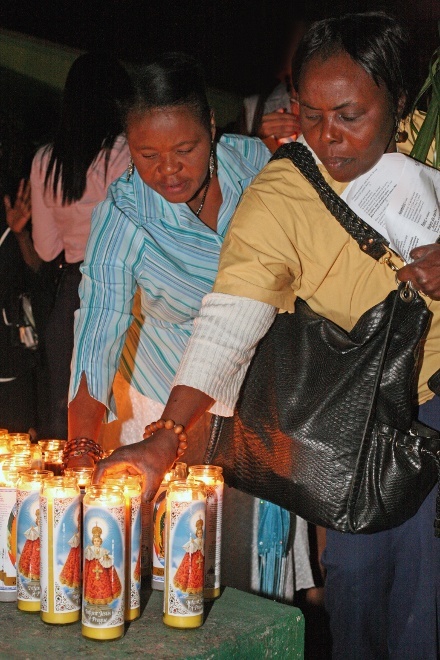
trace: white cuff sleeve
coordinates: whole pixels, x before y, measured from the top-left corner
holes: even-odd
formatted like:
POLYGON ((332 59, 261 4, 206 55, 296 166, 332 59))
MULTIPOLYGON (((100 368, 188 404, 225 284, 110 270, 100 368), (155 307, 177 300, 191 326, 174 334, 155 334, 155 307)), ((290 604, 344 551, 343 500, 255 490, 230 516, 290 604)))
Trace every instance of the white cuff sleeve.
POLYGON ((195 321, 193 332, 172 385, 186 385, 202 391, 217 401, 209 412, 225 416, 231 416, 237 400, 242 382, 259 341, 266 333, 272 324, 277 312, 277 308, 266 303, 228 294, 210 293, 204 297, 199 314, 195 321))

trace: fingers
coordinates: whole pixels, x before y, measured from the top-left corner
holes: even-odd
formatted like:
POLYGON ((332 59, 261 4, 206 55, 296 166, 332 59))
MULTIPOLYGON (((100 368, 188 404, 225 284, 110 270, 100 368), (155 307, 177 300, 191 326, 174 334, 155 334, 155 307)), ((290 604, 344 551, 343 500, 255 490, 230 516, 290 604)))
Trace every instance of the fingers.
POLYGON ((6 212, 7 214, 10 209, 11 211, 11 202, 10 197, 9 195, 5 195, 4 198, 4 204, 6 212))
POLYGON ((414 288, 436 300, 440 300, 440 245, 436 244, 425 246, 420 246, 412 250, 411 255, 414 260, 412 263, 408 264, 398 271, 397 275, 399 280, 404 282, 411 281, 414 288))
POLYGON ((141 469, 139 469, 130 462, 128 462, 122 459, 113 458, 113 453, 110 457, 98 461, 93 472, 92 483, 97 485, 104 481, 106 477, 116 477, 125 474, 142 475, 141 469))
POLYGON ((295 133, 299 133, 300 131, 299 120, 297 116, 286 112, 281 113, 279 112, 274 112, 263 116, 258 135, 261 138, 265 138, 271 136, 275 136, 278 138, 283 137, 287 137, 295 133))

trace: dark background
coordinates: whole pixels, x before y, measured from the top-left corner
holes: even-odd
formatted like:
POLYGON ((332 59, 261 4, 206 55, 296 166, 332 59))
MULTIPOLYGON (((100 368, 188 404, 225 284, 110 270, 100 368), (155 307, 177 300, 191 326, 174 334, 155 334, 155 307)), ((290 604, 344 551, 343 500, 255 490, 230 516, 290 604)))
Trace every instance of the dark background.
POLYGON ((160 51, 183 50, 198 56, 204 64, 208 84, 223 89, 245 94, 258 91, 275 65, 280 46, 293 16, 304 16, 308 21, 347 11, 362 11, 374 9, 385 9, 400 17, 408 26, 414 42, 414 66, 424 78, 431 54, 439 43, 437 23, 440 18, 440 0, 187 0, 74 0, 1 0, 0 26, 77 48, 88 50, 96 48, 112 49, 117 56, 130 62, 151 58, 160 51))

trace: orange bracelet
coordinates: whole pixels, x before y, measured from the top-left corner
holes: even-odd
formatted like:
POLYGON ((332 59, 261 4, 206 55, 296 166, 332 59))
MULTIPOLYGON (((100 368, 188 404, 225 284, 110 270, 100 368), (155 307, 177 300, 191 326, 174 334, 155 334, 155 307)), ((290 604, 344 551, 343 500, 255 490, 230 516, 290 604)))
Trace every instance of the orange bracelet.
POLYGON ((176 424, 173 420, 169 419, 169 420, 160 419, 147 425, 144 430, 143 438, 146 439, 152 436, 155 431, 162 429, 173 430, 178 439, 177 457, 180 457, 188 447, 187 438, 183 424, 176 424))

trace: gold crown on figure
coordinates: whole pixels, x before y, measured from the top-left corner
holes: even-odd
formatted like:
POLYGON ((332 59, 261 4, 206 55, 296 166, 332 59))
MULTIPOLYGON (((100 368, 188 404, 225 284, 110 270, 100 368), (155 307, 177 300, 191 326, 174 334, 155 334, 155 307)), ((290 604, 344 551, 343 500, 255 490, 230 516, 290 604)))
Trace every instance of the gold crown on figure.
POLYGON ((204 524, 202 519, 201 518, 196 521, 196 529, 201 529, 203 528, 203 524, 204 524))
POLYGON ((99 537, 100 539, 102 532, 102 528, 100 528, 96 523, 95 525, 92 529, 92 537, 99 537))

